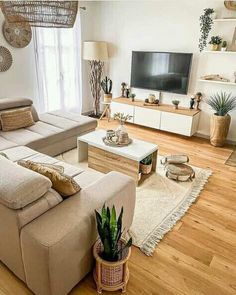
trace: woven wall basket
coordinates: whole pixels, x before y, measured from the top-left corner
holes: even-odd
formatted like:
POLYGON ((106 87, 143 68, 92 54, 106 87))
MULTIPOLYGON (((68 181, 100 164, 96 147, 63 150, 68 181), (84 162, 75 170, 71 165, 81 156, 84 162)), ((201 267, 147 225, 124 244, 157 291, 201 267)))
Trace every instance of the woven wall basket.
POLYGON ((232 10, 236 10, 236 1, 224 1, 224 4, 227 9, 232 10))
POLYGON ((1 8, 4 15, 7 21, 11 23, 19 22, 19 17, 23 18, 22 22, 28 22, 31 26, 40 27, 48 27, 67 28, 72 28, 75 22, 78 9, 78 1, 1 1, 1 8))
POLYGON ((0 46, 0 72, 4 72, 8 70, 11 66, 13 61, 12 56, 10 52, 6 47, 2 46, 0 46))

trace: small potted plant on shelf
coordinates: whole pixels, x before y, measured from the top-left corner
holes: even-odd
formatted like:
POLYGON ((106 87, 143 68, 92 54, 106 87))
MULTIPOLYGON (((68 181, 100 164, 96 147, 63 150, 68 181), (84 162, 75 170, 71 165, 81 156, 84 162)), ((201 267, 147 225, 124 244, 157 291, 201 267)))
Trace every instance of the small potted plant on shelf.
POLYGON ((213 51, 217 51, 219 47, 219 46, 222 42, 222 38, 218 36, 212 36, 210 41, 209 43, 211 46, 211 50, 213 51))
POLYGON ((172 104, 173 104, 175 109, 179 109, 178 108, 180 101, 178 100, 172 100, 172 104))
POLYGON ((150 173, 152 169, 152 155, 148 155, 147 157, 143 159, 140 163, 140 172, 145 175, 150 174, 150 173))
POLYGON ((215 112, 211 117, 210 132, 210 141, 213 146, 223 146, 227 137, 230 125, 231 118, 229 114, 228 113, 236 109, 236 96, 234 97, 230 94, 223 92, 219 93, 221 94, 217 93, 211 96, 210 99, 207 99, 206 102, 215 112))
POLYGON ((200 28, 201 36, 199 40, 199 46, 200 52, 204 50, 204 49, 207 45, 207 40, 213 24, 213 20, 216 16, 214 9, 210 8, 206 8, 205 10, 204 8, 204 12, 200 17, 200 28))
POLYGON ((104 205, 102 209, 101 214, 95 210, 99 238, 94 245, 93 250, 93 254, 96 261, 96 265, 94 271, 94 279, 96 283, 98 293, 102 293, 102 290, 115 291, 120 289, 124 292, 126 291, 126 287, 129 277, 129 272, 127 263, 131 253, 132 237, 127 241, 122 238, 123 229, 122 231, 123 206, 117 220, 116 214, 116 210, 114 206, 110 209, 104 205))
POLYGON ((136 95, 137 94, 132 93, 128 96, 131 98, 132 102, 134 102, 136 95))
POLYGON ((222 42, 221 51, 226 51, 227 49, 227 41, 224 41, 222 42))
POLYGON ((110 79, 106 76, 102 81, 101 84, 101 86, 104 92, 104 102, 106 103, 110 103, 112 98, 112 92, 111 94, 112 88, 112 80, 110 79))

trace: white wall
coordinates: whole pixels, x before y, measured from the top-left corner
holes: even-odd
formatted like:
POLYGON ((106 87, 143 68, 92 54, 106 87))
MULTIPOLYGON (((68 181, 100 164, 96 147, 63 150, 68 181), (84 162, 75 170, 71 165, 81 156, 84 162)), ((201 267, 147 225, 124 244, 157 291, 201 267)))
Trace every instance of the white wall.
MULTIPOLYGON (((200 0, 196 1, 182 0, 175 1, 167 0, 161 0, 157 1, 109 1, 99 2, 99 7, 96 8, 95 22, 93 36, 95 40, 101 40, 109 42, 109 52, 111 57, 109 61, 109 74, 114 83, 113 96, 120 96, 120 84, 124 81, 129 83, 130 79, 131 63, 131 50, 191 52, 194 53, 192 72, 188 96, 178 95, 165 93, 163 102, 170 103, 173 98, 180 99, 183 106, 189 106, 189 96, 197 91, 201 91, 207 96, 217 91, 221 90, 231 92, 236 95, 236 87, 222 86, 221 87, 210 84, 202 84, 197 82, 197 78, 201 75, 210 74, 221 74, 233 80, 233 73, 236 69, 236 55, 207 55, 199 54, 198 46, 199 32, 199 18, 204 8, 212 7, 218 11, 218 16, 227 16, 232 15, 236 18, 236 12, 231 12, 225 9, 222 1, 200 0)), ((228 41, 231 41, 236 22, 230 23, 215 24, 214 29, 211 34, 218 34, 228 41)), ((211 112, 206 104, 202 103, 202 109, 201 120, 198 132, 204 135, 209 135, 209 117, 211 112)), ((236 112, 232 113, 233 120, 228 139, 236 141, 236 112)), ((137 89, 133 89, 139 99, 145 99, 149 93, 154 91, 144 91, 137 89)))
POLYGON ((15 48, 8 44, 4 37, 2 33, 2 25, 4 21, 4 17, 0 10, 0 45, 6 47, 11 52, 13 59, 13 63, 11 67, 8 71, 4 72, 0 72, 0 99, 6 97, 25 97, 30 98, 34 100, 36 96, 37 87, 36 81, 35 62, 34 58, 33 43, 32 41, 27 47, 23 48, 15 48))

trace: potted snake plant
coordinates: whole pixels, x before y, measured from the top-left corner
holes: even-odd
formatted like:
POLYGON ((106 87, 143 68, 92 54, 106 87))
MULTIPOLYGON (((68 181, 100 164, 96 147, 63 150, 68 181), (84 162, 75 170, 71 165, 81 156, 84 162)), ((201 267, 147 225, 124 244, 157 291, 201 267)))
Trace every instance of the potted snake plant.
POLYGON ((214 111, 214 113, 211 117, 210 132, 210 141, 213 146, 219 146, 219 147, 223 146, 227 137, 230 125, 231 119, 229 112, 230 112, 236 109, 236 96, 232 96, 231 93, 228 94, 224 92, 219 93, 221 94, 217 93, 211 96, 210 99, 207 99, 206 102, 214 111))
POLYGON ((96 261, 96 265, 94 271, 94 279, 96 283, 98 293, 102 293, 102 290, 111 291, 115 291, 120 289, 125 292, 127 283, 129 278, 129 272, 127 263, 131 253, 132 237, 127 242, 122 236, 123 232, 122 228, 123 208, 122 206, 121 211, 117 219, 116 210, 114 206, 110 209, 104 205, 100 213, 95 210, 96 219, 99 238, 94 245, 93 250, 93 254, 96 261))

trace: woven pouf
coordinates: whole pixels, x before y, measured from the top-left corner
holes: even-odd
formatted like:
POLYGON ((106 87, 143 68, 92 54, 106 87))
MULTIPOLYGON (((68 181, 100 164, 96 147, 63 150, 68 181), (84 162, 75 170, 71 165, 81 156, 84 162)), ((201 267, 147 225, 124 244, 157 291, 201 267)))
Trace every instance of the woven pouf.
POLYGON ((194 177, 195 179, 195 173, 191 166, 189 166, 185 164, 169 164, 165 166, 166 172, 166 176, 171 179, 178 181, 186 181, 191 180, 191 182, 194 177))

